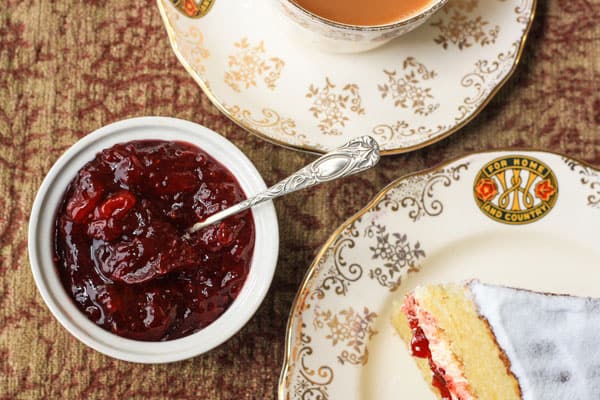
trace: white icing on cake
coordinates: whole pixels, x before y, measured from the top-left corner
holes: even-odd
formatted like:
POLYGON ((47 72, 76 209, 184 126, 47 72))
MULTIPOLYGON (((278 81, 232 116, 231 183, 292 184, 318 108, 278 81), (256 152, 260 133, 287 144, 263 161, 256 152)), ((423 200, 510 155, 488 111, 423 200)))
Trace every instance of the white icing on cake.
POLYGON ((468 284, 481 314, 487 319, 499 344, 510 361, 512 371, 519 381, 523 400, 583 400, 600 399, 600 299, 545 294, 510 288, 488 285, 473 281, 468 284))

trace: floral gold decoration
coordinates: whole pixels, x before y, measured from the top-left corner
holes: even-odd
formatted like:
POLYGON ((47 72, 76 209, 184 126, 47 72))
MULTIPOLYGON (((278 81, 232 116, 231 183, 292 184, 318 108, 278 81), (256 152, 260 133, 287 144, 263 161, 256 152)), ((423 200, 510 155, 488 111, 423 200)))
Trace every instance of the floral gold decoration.
POLYGON ((264 41, 260 41, 257 45, 253 46, 249 43, 248 39, 245 37, 234 44, 237 51, 234 55, 229 56, 228 61, 229 70, 225 72, 224 82, 235 91, 240 92, 244 89, 257 86, 257 80, 262 79, 268 89, 274 90, 285 64, 283 60, 277 57, 267 57, 264 41))
POLYGON ((408 57, 403 61, 401 72, 397 70, 383 70, 388 80, 384 83, 377 86, 383 99, 390 98, 394 101, 394 106, 404 108, 411 108, 415 114, 426 116, 430 114, 439 107, 439 103, 434 103, 431 88, 423 85, 423 81, 431 80, 437 76, 436 72, 432 70, 428 70, 424 65, 418 62, 412 57, 408 57))
POLYGON ((390 236, 386 229, 385 225, 373 223, 366 228, 365 236, 376 239, 375 245, 368 248, 372 251, 372 259, 384 261, 383 268, 379 267, 369 270, 369 277, 378 281, 381 285, 390 289, 390 291, 395 291, 401 284, 402 274, 410 272, 418 272, 418 262, 426 256, 425 252, 418 241, 413 244, 410 243, 406 234, 394 233, 390 236))
POLYGON ((433 40, 437 43, 441 45, 444 49, 448 49, 449 45, 456 45, 459 51, 477 44, 483 47, 495 43, 500 31, 499 25, 490 26, 490 23, 482 18, 481 16, 471 17, 458 11, 453 11, 450 15, 439 17, 441 18, 430 25, 439 29, 439 35, 433 40))
POLYGON ((377 313, 369 311, 369 309, 365 307, 362 312, 357 312, 351 306, 335 313, 330 310, 323 310, 316 306, 314 312, 313 326, 317 330, 326 329, 327 331, 325 338, 331 341, 332 348, 336 348, 339 343, 342 347, 342 351, 337 355, 338 361, 342 364, 347 363, 358 365, 365 365, 368 361, 368 355, 367 342, 378 332, 371 326, 377 317, 377 313))
POLYGON ((330 79, 326 77, 324 87, 317 87, 313 84, 310 85, 306 98, 313 100, 309 110, 312 114, 319 122, 318 126, 322 133, 326 135, 342 135, 340 128, 345 127, 346 122, 350 120, 349 114, 364 115, 365 111, 363 107, 358 85, 349 83, 345 85, 340 89, 336 90, 336 85, 332 83, 330 79))

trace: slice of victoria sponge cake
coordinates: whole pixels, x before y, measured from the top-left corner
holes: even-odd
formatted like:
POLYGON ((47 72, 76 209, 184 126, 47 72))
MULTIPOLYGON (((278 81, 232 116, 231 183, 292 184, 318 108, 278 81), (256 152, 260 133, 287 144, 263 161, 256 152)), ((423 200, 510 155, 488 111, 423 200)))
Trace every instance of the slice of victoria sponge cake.
POLYGON ((469 292, 469 285, 435 285, 437 286, 417 287, 413 292, 406 296, 404 304, 396 309, 393 318, 393 324, 404 341, 410 345, 410 349, 425 377, 434 387, 434 391, 443 399, 491 399, 503 400, 520 399, 519 383, 511 372, 508 362, 499 348, 486 320, 481 318, 469 292))
POLYGON ((435 285, 418 287, 406 296, 403 304, 396 305, 392 318, 393 325, 408 347, 425 378, 439 398, 453 400, 460 399, 503 400, 600 399, 600 300, 588 298, 535 292, 519 289, 483 284, 476 280, 460 284, 435 285))

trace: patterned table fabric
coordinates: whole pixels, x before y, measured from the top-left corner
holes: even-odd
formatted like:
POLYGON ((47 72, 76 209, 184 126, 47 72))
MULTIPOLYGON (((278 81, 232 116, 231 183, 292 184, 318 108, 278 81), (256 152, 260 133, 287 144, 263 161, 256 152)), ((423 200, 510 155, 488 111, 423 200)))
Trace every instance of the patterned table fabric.
POLYGON ((0 399, 83 399, 138 398, 265 399, 275 397, 283 351, 287 315, 296 290, 315 253, 335 227, 362 207, 376 192, 397 177, 476 150, 524 147, 557 151, 600 165, 600 24, 600 0, 540 0, 534 25, 518 71, 485 110, 462 131, 427 149, 384 159, 377 169, 345 180, 343 184, 320 186, 276 201, 281 231, 280 261, 270 292, 254 318, 239 334, 212 352, 187 361, 166 365, 137 365, 111 359, 85 347, 64 330, 51 315, 36 290, 27 259, 27 221, 33 198, 46 172, 63 151, 80 138, 102 125, 126 118, 145 115, 172 116, 198 122, 222 134, 242 148, 269 183, 273 183, 312 160, 313 156, 276 147, 244 132, 218 112, 174 58, 154 2, 34 0, 30 1, 0 0, 0 227, 0 399))

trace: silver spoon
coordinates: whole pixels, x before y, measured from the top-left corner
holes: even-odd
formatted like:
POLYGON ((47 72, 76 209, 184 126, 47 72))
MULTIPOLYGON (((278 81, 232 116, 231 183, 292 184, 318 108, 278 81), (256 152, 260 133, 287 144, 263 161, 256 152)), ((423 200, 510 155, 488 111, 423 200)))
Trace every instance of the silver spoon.
POLYGON ((369 169, 375 166, 381 157, 378 143, 370 136, 363 136, 352 140, 341 147, 324 155, 287 178, 253 197, 214 214, 202 221, 195 224, 187 230, 187 234, 191 234, 231 216, 262 203, 302 189, 314 186, 321 183, 352 175, 369 169))

